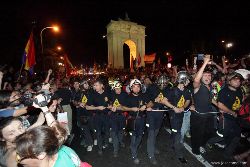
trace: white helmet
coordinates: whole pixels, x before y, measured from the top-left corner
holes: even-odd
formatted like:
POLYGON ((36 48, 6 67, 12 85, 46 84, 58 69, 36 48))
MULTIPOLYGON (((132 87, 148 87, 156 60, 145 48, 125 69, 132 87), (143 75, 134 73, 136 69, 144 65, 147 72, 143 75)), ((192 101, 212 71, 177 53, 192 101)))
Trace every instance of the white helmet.
POLYGON ((236 72, 237 71, 232 71, 234 72, 229 73, 227 76, 228 81, 232 80, 234 78, 239 78, 240 80, 244 80, 243 76, 241 74, 236 72))
POLYGON ((241 74, 242 76, 245 80, 248 79, 249 75, 250 75, 250 71, 245 69, 239 69, 234 72, 241 74))
POLYGON ((141 86, 142 85, 140 80, 136 79, 132 79, 134 80, 131 80, 129 85, 130 89, 131 89, 133 85, 140 85, 141 86))
POLYGON ((114 81, 112 85, 112 89, 121 88, 122 88, 122 85, 120 81, 114 81))

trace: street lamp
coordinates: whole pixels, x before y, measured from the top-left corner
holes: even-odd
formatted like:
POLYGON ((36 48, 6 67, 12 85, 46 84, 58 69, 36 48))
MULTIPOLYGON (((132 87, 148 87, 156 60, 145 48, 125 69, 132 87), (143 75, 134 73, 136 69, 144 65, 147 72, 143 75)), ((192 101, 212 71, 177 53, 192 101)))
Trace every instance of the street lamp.
POLYGON ((233 46, 233 43, 227 43, 226 46, 226 48, 229 48, 233 46))
POLYGON ((59 31, 59 27, 57 26, 50 26, 43 28, 40 33, 41 47, 42 61, 43 66, 43 70, 45 70, 45 66, 43 52, 44 54, 43 45, 43 36, 42 35, 44 30, 49 29, 53 29, 53 31, 58 32, 59 31))
POLYGON ((57 46, 57 50, 60 51, 62 50, 62 47, 61 46, 57 46))
POLYGON ((52 29, 56 32, 60 31, 59 30, 59 27, 57 26, 49 26, 51 27, 46 27, 41 30, 40 35, 41 45, 42 55, 43 53, 43 39, 42 34, 44 30, 48 29, 52 29))
POLYGON ((225 45, 226 49, 226 56, 228 53, 228 49, 232 47, 233 45, 234 44, 230 42, 225 45))

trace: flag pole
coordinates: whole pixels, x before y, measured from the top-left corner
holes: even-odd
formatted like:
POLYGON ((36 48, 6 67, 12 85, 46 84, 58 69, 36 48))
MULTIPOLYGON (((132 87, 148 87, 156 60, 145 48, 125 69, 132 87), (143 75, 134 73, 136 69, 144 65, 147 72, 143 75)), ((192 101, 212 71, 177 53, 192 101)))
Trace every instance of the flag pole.
POLYGON ((20 79, 21 74, 23 67, 24 63, 22 63, 19 73, 19 75, 17 81, 17 83, 20 79))

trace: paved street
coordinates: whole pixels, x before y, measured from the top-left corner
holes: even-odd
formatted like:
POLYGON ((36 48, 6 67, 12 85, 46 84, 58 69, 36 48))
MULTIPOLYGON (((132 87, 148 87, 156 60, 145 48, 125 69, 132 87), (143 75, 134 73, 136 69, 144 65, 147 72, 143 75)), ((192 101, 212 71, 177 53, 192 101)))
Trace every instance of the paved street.
MULTIPOLYGON (((240 163, 234 162, 233 161, 224 159, 223 154, 223 150, 215 145, 211 150, 207 150, 206 153, 202 154, 203 159, 197 158, 188 151, 191 151, 190 144, 190 139, 186 139, 184 144, 186 148, 184 152, 184 155, 188 162, 187 164, 182 164, 176 159, 174 151, 171 148, 171 143, 169 131, 167 128, 162 128, 158 136, 157 141, 158 141, 157 146, 160 151, 160 155, 156 155, 158 162, 158 167, 175 167, 188 166, 192 167, 207 166, 244 166, 240 163)), ((130 140, 129 136, 125 136, 124 140, 127 148, 122 148, 119 153, 119 158, 113 158, 112 144, 110 144, 108 148, 104 149, 103 156, 99 156, 97 153, 97 146, 94 147, 92 152, 86 152, 86 148, 80 145, 80 141, 77 133, 76 136, 71 144, 71 146, 78 154, 82 160, 90 163, 94 167, 129 167, 133 166, 142 167, 148 167, 152 166, 147 158, 146 145, 147 134, 145 133, 141 144, 139 150, 138 157, 141 161, 140 165, 134 165, 131 159, 129 146, 130 140)), ((242 140, 241 145, 237 150, 238 152, 249 148, 249 143, 246 142, 246 140, 242 140)))

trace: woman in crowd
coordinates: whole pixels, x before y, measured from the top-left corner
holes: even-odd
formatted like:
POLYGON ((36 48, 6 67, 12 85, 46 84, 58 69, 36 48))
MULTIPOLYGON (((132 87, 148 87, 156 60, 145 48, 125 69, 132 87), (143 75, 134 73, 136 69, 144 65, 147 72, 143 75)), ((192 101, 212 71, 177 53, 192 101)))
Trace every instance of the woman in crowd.
MULTIPOLYGON (((43 167, 60 167, 64 166, 71 167, 80 167, 81 161, 75 152, 70 148, 66 146, 61 146, 62 142, 57 138, 56 134, 61 134, 62 129, 54 128, 53 129, 47 126, 41 126, 28 131, 27 131, 16 138, 16 156, 17 162, 24 166, 30 167, 34 166, 43 167)), ((67 134, 65 130, 65 135, 67 134)), ((63 136, 62 134, 58 136, 63 136)))

